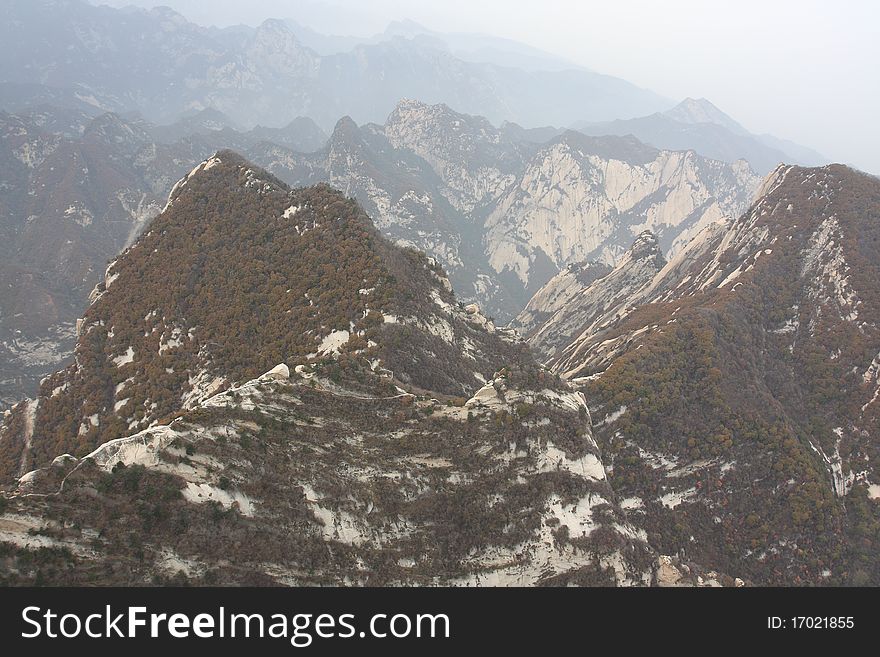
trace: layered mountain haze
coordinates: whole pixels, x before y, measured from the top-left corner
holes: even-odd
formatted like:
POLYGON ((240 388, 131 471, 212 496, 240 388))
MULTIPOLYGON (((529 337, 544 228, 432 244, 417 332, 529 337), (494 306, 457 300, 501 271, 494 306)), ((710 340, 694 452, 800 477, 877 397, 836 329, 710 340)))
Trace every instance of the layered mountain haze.
POLYGON ((556 55, 534 47, 508 39, 480 33, 440 32, 428 28, 411 20, 396 20, 391 22, 383 32, 369 37, 347 36, 322 34, 296 20, 289 19, 285 21, 303 44, 323 56, 348 52, 360 45, 374 45, 398 37, 428 41, 437 49, 444 50, 467 62, 493 64, 507 68, 515 67, 530 71, 560 71, 584 68, 556 55))
POLYGON ((756 171, 764 176, 782 162, 812 166, 828 163, 827 158, 806 147, 768 135, 756 135, 752 134, 706 99, 694 99, 688 98, 670 110, 632 119, 620 119, 609 122, 592 123, 580 121, 574 124, 575 129, 589 135, 632 135, 644 142, 661 149, 678 150, 693 150, 706 157, 730 163, 743 159, 756 171))
POLYGON ((351 115, 357 122, 382 121, 401 97, 417 97, 429 102, 444 102, 498 122, 508 120, 526 125, 569 124, 577 120, 603 120, 637 116, 667 108, 670 101, 620 79, 583 70, 524 70, 494 63, 467 61, 452 54, 445 44, 420 34, 409 38, 392 33, 380 42, 354 45, 351 50, 323 56, 302 44, 289 24, 272 18, 255 27, 202 28, 165 7, 150 9, 95 7, 82 0, 15 0, 6 4, 0 29, 0 58, 6 63, 0 81, 0 100, 17 105, 39 102, 62 102, 79 107, 92 105, 107 111, 139 111, 152 122, 169 123, 192 111, 214 107, 246 127, 261 124, 276 128, 302 115, 309 115, 327 130, 340 116, 351 115), (542 98, 551 96, 558 101, 548 107, 542 98))
POLYGON ((755 205, 738 220, 709 227, 666 264, 639 277, 634 257, 576 294, 559 310, 551 302, 561 294, 553 288, 536 297, 521 321, 540 320, 544 302, 550 319, 531 330, 531 340, 554 370, 579 383, 590 402, 597 434, 613 487, 645 521, 649 537, 663 550, 687 540, 688 556, 721 569, 732 568, 756 581, 782 583, 877 583, 878 514, 877 451, 872 437, 876 423, 878 337, 875 292, 880 288, 876 258, 880 186, 876 179, 838 165, 817 169, 781 166, 765 181, 755 205))
POLYGON ((226 150, 204 162, 175 186, 164 212, 113 265, 81 324, 75 363, 44 382, 38 398, 15 407, 0 428, 4 480, 12 484, 0 537, 6 543, 4 581, 11 584, 42 582, 112 583, 455 584, 463 585, 699 583, 735 583, 728 577, 658 555, 614 501, 591 431, 585 398, 539 367, 525 349, 471 308, 460 308, 442 271, 431 260, 382 239, 358 205, 326 187, 295 190, 226 150), (40 548, 46 556, 36 568, 30 554, 40 548))

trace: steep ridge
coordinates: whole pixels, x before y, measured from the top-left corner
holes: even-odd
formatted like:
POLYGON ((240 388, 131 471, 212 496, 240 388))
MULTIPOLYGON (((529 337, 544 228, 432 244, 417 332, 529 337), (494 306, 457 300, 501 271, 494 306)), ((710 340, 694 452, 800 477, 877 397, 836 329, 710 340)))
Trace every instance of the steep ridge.
POLYGON ((108 262, 133 241, 151 218, 158 214, 174 182, 220 148, 230 147, 247 152, 271 138, 292 148, 318 150, 327 140, 314 123, 304 119, 278 130, 259 128, 244 133, 228 126, 221 114, 208 109, 172 126, 154 126, 142 120, 100 113, 96 116, 43 105, 14 115, 0 113, 0 232, 0 271, 11 284, 0 289, 0 410, 35 392, 39 381, 70 358, 75 340, 75 322, 87 305, 88 294, 101 279, 108 262))
POLYGON ((595 261, 569 265, 546 284, 535 294, 521 313, 508 326, 518 331, 524 338, 529 338, 556 312, 569 306, 570 302, 596 282, 609 274, 614 269, 603 263, 595 261))
POLYGON ((596 434, 615 491, 645 524, 649 538, 661 551, 684 545, 687 556, 720 569, 733 569, 757 582, 794 584, 877 583, 880 579, 875 558, 880 528, 877 443, 872 438, 877 426, 877 370, 880 267, 874 246, 880 237, 880 182, 838 164, 816 169, 782 166, 767 178, 752 209, 735 221, 710 226, 678 254, 616 314, 618 320, 579 335, 557 355, 545 351, 554 370, 582 384, 596 422, 596 434))
POLYGON ((632 302, 632 298, 649 284, 666 263, 656 238, 649 230, 639 236, 617 266, 607 274, 593 277, 589 274, 600 268, 597 263, 581 268, 577 276, 570 270, 552 279, 531 301, 511 326, 521 332, 538 352, 545 355, 548 363, 555 363, 558 356, 557 350, 566 348, 580 335, 593 335, 619 319, 632 302))
POLYGON ((40 398, 14 407, 0 426, 4 482, 1 561, 4 583, 391 584, 632 584, 709 582, 734 584, 732 579, 658 556, 616 503, 594 441, 584 396, 538 366, 523 345, 514 342, 475 309, 459 306, 441 269, 433 261, 385 241, 355 202, 324 186, 295 190, 231 152, 223 151, 203 162, 175 186, 165 210, 112 266, 80 325, 74 364, 43 382, 40 398))

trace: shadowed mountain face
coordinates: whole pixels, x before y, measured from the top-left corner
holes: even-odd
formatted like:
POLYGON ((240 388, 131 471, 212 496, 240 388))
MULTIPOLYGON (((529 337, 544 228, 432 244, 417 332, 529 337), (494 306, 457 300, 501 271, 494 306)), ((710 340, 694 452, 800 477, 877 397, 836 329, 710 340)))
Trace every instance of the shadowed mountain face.
POLYGON ((528 350, 473 309, 459 306, 441 269, 434 262, 383 239, 357 204, 325 186, 294 190, 232 152, 223 151, 203 162, 174 187, 163 213, 111 266, 82 322, 73 365, 44 381, 39 396, 7 413, 0 428, 5 521, 1 527, 4 583, 376 584, 522 585, 696 583, 700 572, 711 582, 733 584, 733 579, 658 556, 614 500, 592 433, 585 398, 535 363, 528 350))
POLYGON ((162 207, 131 159, 141 137, 135 128, 111 116, 93 120, 79 114, 46 110, 19 117, 0 113, 0 184, 4 190, 0 198, 0 278, 4 283, 0 289, 0 404, 18 401, 45 374, 55 370, 73 345, 75 321, 91 288, 100 280, 108 257, 126 247, 144 225, 162 207))
MULTIPOLYGON (((875 248, 879 239, 880 186, 876 179, 838 165, 821 168, 780 167, 766 180, 756 203, 739 219, 709 227, 667 263, 658 262, 652 275, 636 277, 635 258, 622 262, 613 272, 568 296, 572 299, 530 334, 552 369, 581 385, 591 405, 597 436, 614 488, 644 520, 649 536, 663 550, 687 540, 687 553, 695 560, 742 573, 755 581, 782 583, 878 583, 880 576, 874 556, 878 547, 878 451, 873 436, 877 425, 878 291, 880 271, 875 248), (546 336, 574 336, 561 344, 546 336)), ((537 295, 523 321, 540 315, 542 295, 537 295)))
POLYGON ((82 0, 13 0, 4 4, 0 33, 0 57, 4 63, 1 95, 9 108, 26 101, 66 101, 71 107, 92 105, 111 111, 138 110, 152 121, 167 123, 194 109, 217 108, 245 126, 260 124, 276 127, 306 114, 328 129, 341 115, 350 115, 358 122, 383 121, 400 98, 417 97, 430 102, 444 102, 495 121, 511 120, 527 125, 567 125, 579 119, 604 120, 637 116, 669 107, 670 102, 624 81, 583 70, 527 70, 459 59, 436 40, 422 36, 408 38, 391 34, 380 43, 355 45, 350 51, 323 56, 301 44, 288 24, 272 19, 255 28, 206 29, 193 24, 167 8, 119 10, 92 6, 82 0))

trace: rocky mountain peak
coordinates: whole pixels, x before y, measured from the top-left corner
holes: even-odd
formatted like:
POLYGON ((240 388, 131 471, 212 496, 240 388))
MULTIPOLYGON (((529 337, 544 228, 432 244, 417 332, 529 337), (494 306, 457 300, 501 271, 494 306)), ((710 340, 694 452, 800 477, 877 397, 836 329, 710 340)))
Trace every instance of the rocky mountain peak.
POLYGON ((297 37, 286 21, 280 19, 270 18, 265 20, 257 26, 256 31, 259 34, 271 34, 292 35, 293 39, 294 40, 298 41, 297 37))
POLYGON ((755 193, 755 200, 759 201, 765 198, 781 184, 784 180, 789 171, 793 168, 791 165, 779 164, 776 168, 764 177, 755 193))
POLYGON ((361 130, 357 123, 349 116, 344 116, 337 121, 331 134, 330 141, 331 145, 340 145, 355 143, 361 139, 361 130))
POLYGON ((655 234, 649 230, 645 230, 637 236, 629 251, 630 257, 635 260, 650 258, 658 258, 658 263, 661 268, 665 261, 659 242, 655 234))
POLYGON ((288 80, 316 77, 320 66, 320 57, 301 43, 285 20, 269 19, 259 25, 254 31, 244 53, 249 67, 242 73, 254 78, 258 71, 288 80))
POLYGON ((468 159, 481 147, 499 143, 501 133, 489 121, 482 117, 459 113, 442 103, 430 105, 419 101, 404 99, 398 103, 385 124, 385 133, 395 146, 409 148, 429 156, 452 155, 468 159))
POLYGON ((205 187, 217 185, 229 189, 239 188, 261 193, 282 193, 286 186, 282 182, 266 171, 250 163, 240 155, 232 150, 224 149, 199 164, 173 186, 164 210, 168 210, 183 196, 197 198, 203 196, 205 187))
POLYGON ((749 134, 746 130, 737 122, 705 98, 687 98, 672 109, 667 111, 665 115, 681 123, 690 124, 709 123, 722 126, 737 134, 749 134))
POLYGON ((185 17, 168 6, 156 6, 146 11, 165 22, 165 24, 182 27, 190 25, 185 17))
POLYGON ((212 107, 208 107, 198 112, 185 120, 193 130, 193 132, 197 132, 199 128, 213 131, 217 131, 227 127, 237 129, 236 124, 224 113, 212 107))
POLYGON ((432 105, 414 98, 403 98, 399 100, 386 123, 393 123, 392 117, 404 117, 411 114, 423 114, 427 112, 432 108, 443 108, 450 109, 444 104, 440 104, 432 105))
POLYGON ((426 127, 435 127, 457 121, 461 123, 482 123, 486 121, 480 117, 474 117, 454 111, 445 103, 430 104, 413 98, 404 98, 399 101, 386 121, 386 127, 391 127, 398 123, 413 123, 417 121, 422 121, 426 127))

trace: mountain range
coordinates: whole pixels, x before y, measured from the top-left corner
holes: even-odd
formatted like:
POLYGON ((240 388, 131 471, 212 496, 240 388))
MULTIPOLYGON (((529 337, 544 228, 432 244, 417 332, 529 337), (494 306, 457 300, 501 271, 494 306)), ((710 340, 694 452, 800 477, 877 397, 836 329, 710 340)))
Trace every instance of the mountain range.
POLYGON ((432 30, 411 20, 392 21, 382 33, 367 37, 328 35, 322 34, 295 20, 285 20, 299 41, 322 56, 327 56, 350 51, 360 45, 374 45, 398 37, 409 39, 418 38, 429 43, 438 50, 446 50, 456 57, 467 62, 482 64, 492 64, 507 68, 517 68, 534 71, 558 71, 584 68, 554 54, 512 40, 479 33, 451 33, 432 30))
POLYGON ((875 583, 878 518, 874 444, 877 345, 870 213, 880 199, 877 180, 837 165, 823 168, 780 167, 765 181, 754 204, 741 216, 708 226, 667 262, 652 233, 644 231, 613 269, 601 264, 569 266, 538 293, 518 321, 546 371, 516 334, 455 299, 450 281, 436 262, 382 238, 358 204, 324 185, 294 189, 228 150, 207 159, 176 184, 162 213, 110 267, 82 321, 73 364, 42 382, 39 395, 7 412, 1 431, 6 576, 8 583, 325 583, 714 585, 875 583))
POLYGON ((0 79, 0 105, 13 112, 36 102, 66 102, 75 106, 92 105, 108 112, 138 111, 154 123, 172 122, 188 111, 214 108, 247 127, 260 123, 274 128, 306 115, 328 130, 340 116, 349 115, 359 122, 383 121, 400 98, 415 97, 428 102, 443 102, 497 122, 508 120, 527 125, 567 125, 575 121, 626 118, 664 109, 670 103, 656 94, 616 78, 581 69, 531 70, 461 59, 435 39, 419 35, 410 38, 393 34, 378 43, 358 44, 348 51, 323 56, 302 44, 289 24, 281 20, 267 20, 258 27, 204 28, 191 23, 168 8, 143 9, 93 6, 82 0, 15 0, 4 4, 0 26, 0 58, 5 64, 0 79), (551 113, 541 97, 555 97, 551 113))
POLYGON ((357 126, 349 117, 339 121, 325 149, 305 156, 272 146, 266 152, 251 152, 255 160, 292 185, 327 181, 360 201, 386 234, 437 257, 448 271, 456 289, 464 299, 478 302, 489 314, 504 322, 512 318, 533 294, 562 267, 592 257, 613 265, 640 231, 649 227, 660 234, 664 249, 673 252, 705 224, 740 213, 747 206, 760 180, 744 161, 731 165, 705 159, 693 152, 658 151, 630 137, 591 138, 573 131, 526 130, 508 123, 497 128, 484 118, 459 113, 446 106, 404 99, 382 125, 357 126))
POLYGON ((705 98, 673 101, 522 44, 486 35, 436 32, 407 20, 367 38, 322 35, 291 18, 225 28, 198 26, 168 8, 115 9, 80 0, 11 0, 0 7, 0 423, 0 585, 828 586, 880 584, 880 452, 873 437, 880 421, 880 181, 784 139, 752 133, 705 98))
POLYGON ((766 134, 754 135, 707 100, 688 98, 669 110, 631 119, 619 119, 608 122, 575 122, 574 128, 588 135, 632 135, 644 142, 658 148, 672 150, 693 150, 709 158, 731 163, 741 159, 747 161, 757 173, 765 175, 782 163, 816 166, 827 164, 828 159, 811 149, 766 134))
POLYGON ((359 126, 346 116, 328 137, 312 120, 300 117, 281 129, 258 127, 245 131, 217 110, 202 110, 169 125, 156 126, 141 118, 104 114, 98 116, 46 106, 0 117, 7 127, 0 142, 5 164, 3 179, 14 192, 5 198, 7 235, 1 248, 14 283, 0 300, 0 332, 4 356, 0 363, 0 394, 7 405, 34 391, 36 383, 70 355, 76 322, 91 291, 104 274, 107 262, 128 245, 159 210, 172 185, 196 164, 221 148, 234 148, 293 186, 327 182, 359 200, 385 235, 436 258, 448 272, 458 294, 503 324, 516 315, 534 293, 561 268, 590 257, 614 265, 638 232, 648 227, 658 233, 665 253, 673 253, 705 224, 744 210, 760 180, 743 161, 730 166, 687 152, 658 151, 629 137, 590 138, 573 131, 531 130, 507 123, 497 128, 484 118, 462 114, 444 106, 402 100, 384 123, 359 126))

